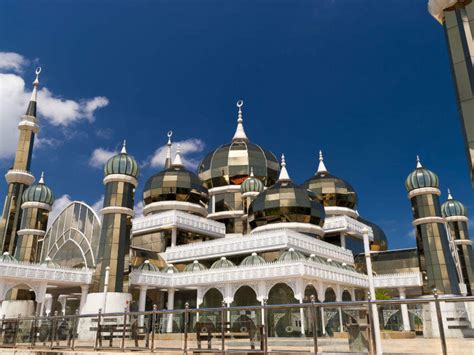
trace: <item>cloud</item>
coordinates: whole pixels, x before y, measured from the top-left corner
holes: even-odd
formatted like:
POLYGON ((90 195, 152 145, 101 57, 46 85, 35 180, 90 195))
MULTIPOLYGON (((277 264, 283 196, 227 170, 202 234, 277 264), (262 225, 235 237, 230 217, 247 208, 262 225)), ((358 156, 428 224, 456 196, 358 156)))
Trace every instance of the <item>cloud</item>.
POLYGON ((143 201, 140 201, 134 206, 135 218, 143 217, 143 211, 144 205, 143 201))
MULTIPOLYGON (((171 152, 172 159, 176 155, 177 145, 180 144, 181 156, 184 164, 189 168, 195 169, 198 165, 200 161, 199 157, 192 156, 203 151, 205 146, 202 140, 195 138, 191 138, 186 140, 174 142, 172 146, 171 152)), ((163 167, 164 165, 167 154, 167 146, 165 145, 156 150, 150 160, 148 164, 152 167, 163 167)))
POLYGON ((91 208, 95 211, 100 218, 101 218, 102 215, 101 215, 100 211, 103 207, 104 199, 104 195, 102 195, 96 202, 92 204, 91 208))
POLYGON ((12 71, 17 73, 21 73, 22 72, 24 67, 29 64, 29 62, 26 58, 19 54, 12 52, 0 52, 0 70, 12 71))
POLYGON ((49 213, 48 222, 48 227, 53 223, 57 216, 61 213, 64 208, 68 206, 71 202, 73 202, 68 194, 65 194, 60 197, 56 199, 55 199, 54 203, 52 207, 52 211, 49 213))
POLYGON ((413 228, 408 231, 407 236, 413 239, 417 238, 416 237, 416 232, 415 228, 413 228))
POLYGON ((89 165, 96 168, 102 168, 104 165, 108 160, 110 158, 118 153, 117 151, 110 151, 102 148, 98 148, 93 151, 93 152, 89 160, 89 165))

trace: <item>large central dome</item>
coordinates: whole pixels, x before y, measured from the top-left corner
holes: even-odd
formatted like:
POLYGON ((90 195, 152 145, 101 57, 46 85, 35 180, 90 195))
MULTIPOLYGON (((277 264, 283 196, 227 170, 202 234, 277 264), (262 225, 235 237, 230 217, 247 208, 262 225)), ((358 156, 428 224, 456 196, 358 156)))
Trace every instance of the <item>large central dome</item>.
POLYGON ((240 185, 250 174, 250 169, 253 168, 254 175, 262 181, 268 187, 274 184, 278 178, 279 170, 279 164, 274 154, 249 141, 245 133, 242 123, 242 108, 243 102, 239 101, 236 106, 239 108, 238 115, 238 123, 236 131, 231 143, 223 145, 208 154, 202 161, 199 166, 198 171, 199 177, 203 181, 207 188, 211 188, 229 185, 240 185))

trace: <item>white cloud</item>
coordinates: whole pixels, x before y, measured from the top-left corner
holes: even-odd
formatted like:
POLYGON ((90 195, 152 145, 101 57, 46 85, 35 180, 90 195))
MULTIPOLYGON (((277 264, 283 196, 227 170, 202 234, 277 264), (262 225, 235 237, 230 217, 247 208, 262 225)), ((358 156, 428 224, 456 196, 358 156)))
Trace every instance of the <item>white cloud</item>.
POLYGON ((104 196, 103 195, 93 204, 92 204, 91 208, 95 211, 100 218, 101 218, 101 214, 100 211, 103 207, 104 200, 104 196))
POLYGON ((93 167, 100 168, 102 168, 109 158, 110 158, 118 153, 117 151, 110 151, 102 148, 98 148, 93 151, 93 152, 89 160, 89 165, 93 167))
POLYGON ((0 70, 15 71, 13 72, 21 73, 23 70, 24 66, 26 66, 29 62, 26 58, 19 54, 12 52, 0 52, 0 70))
MULTIPOLYGON (((186 140, 174 142, 173 143, 171 151, 173 160, 176 153, 177 147, 180 143, 181 155, 183 162, 186 166, 190 168, 195 169, 199 163, 200 159, 195 157, 191 157, 196 153, 199 153, 203 151, 205 146, 204 142, 201 139, 191 138, 186 140)), ((167 154, 167 146, 165 145, 156 150, 151 158, 149 163, 151 167, 163 167, 164 165, 167 154)))
POLYGON ((48 218, 48 227, 53 223, 57 216, 61 213, 63 209, 69 205, 72 201, 69 195, 65 194, 60 197, 56 199, 55 200, 48 218))
POLYGON ((140 201, 134 206, 135 218, 143 217, 143 211, 144 205, 143 201, 140 201))
POLYGON ((416 237, 416 231, 413 227, 412 230, 411 228, 407 234, 407 236, 413 239, 417 238, 416 237))

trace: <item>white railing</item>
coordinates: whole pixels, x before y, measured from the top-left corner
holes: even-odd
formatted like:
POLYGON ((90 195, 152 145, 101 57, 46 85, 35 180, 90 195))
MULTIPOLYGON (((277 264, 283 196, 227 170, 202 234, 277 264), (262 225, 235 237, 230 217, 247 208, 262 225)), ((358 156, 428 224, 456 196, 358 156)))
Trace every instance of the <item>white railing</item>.
POLYGON ((279 261, 251 266, 239 266, 215 269, 210 269, 196 272, 164 273, 159 271, 155 272, 148 272, 137 270, 133 270, 130 276, 131 283, 135 285, 144 285, 160 287, 181 287, 215 285, 222 283, 237 283, 254 282, 260 280, 286 280, 290 278, 303 278, 308 280, 321 281, 333 284, 338 284, 364 288, 368 287, 367 275, 329 265, 323 265, 310 261, 302 260, 300 261, 279 261))
POLYGON ((132 234, 141 234, 165 227, 176 226, 176 227, 215 237, 225 237, 225 224, 209 219, 181 211, 177 210, 171 210, 165 212, 149 215, 144 217, 138 218, 133 221, 132 234))
POLYGON ((381 274, 374 276, 374 286, 377 288, 386 288, 407 287, 411 287, 422 286, 422 277, 421 273, 417 272, 408 272, 406 273, 401 273, 381 274))
POLYGON ((261 252, 271 250, 285 249, 292 248, 302 251, 307 254, 314 254, 326 258, 330 258, 341 263, 354 264, 353 255, 351 251, 331 244, 319 239, 302 234, 291 230, 281 229, 255 233, 238 237, 227 238, 199 243, 186 244, 167 248, 163 255, 167 262, 171 263, 205 259, 231 255, 249 255, 253 252, 261 252))
POLYGON ((371 227, 355 219, 348 216, 335 216, 326 218, 323 228, 325 233, 338 232, 343 232, 355 235, 362 238, 364 232, 367 228, 368 232, 369 240, 373 241, 373 232, 371 227))
POLYGON ((11 263, 9 262, 0 262, 0 279, 14 279, 26 281, 27 280, 36 282, 45 281, 52 284, 57 283, 90 284, 92 281, 93 270, 85 268, 81 269, 69 268, 63 267, 57 268, 39 264, 24 262, 11 263))

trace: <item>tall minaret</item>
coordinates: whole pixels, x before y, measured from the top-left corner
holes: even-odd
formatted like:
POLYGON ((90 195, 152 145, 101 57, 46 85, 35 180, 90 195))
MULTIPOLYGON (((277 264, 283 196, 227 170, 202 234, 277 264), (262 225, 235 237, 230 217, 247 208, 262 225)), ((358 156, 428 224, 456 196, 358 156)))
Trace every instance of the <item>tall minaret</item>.
POLYGON ((474 263, 472 251, 472 242, 469 237, 467 211, 463 204, 453 198, 449 190, 448 191, 448 200, 442 204, 441 209, 442 214, 446 221, 448 229, 456 247, 461 268, 461 272, 466 289, 466 293, 471 296, 474 295, 474 263))
POLYGON ((44 174, 42 173, 39 182, 28 187, 22 195, 22 203, 21 207, 23 211, 22 216, 21 228, 18 232, 18 237, 15 252, 15 258, 20 261, 35 262, 40 262, 39 258, 41 251, 40 241, 45 234, 48 221, 48 217, 54 202, 54 196, 51 190, 44 182, 44 174))
POLYGON ((445 221, 441 214, 439 198, 440 193, 439 186, 439 180, 436 174, 429 170, 423 167, 418 156, 416 169, 407 177, 405 184, 408 192, 408 197, 411 201, 413 217, 414 218, 413 225, 416 230, 416 240, 418 252, 420 270, 423 275, 423 285, 422 292, 427 295, 431 294, 433 288, 436 288, 440 294, 458 294, 460 293, 455 262, 451 253, 449 242, 445 226, 445 221))
POLYGON ((127 153, 124 141, 121 152, 108 160, 104 168, 104 181, 105 189, 103 209, 101 211, 103 218, 99 247, 97 264, 93 284, 93 292, 103 292, 106 287, 108 292, 128 293, 129 255, 132 221, 134 214, 134 201, 135 189, 138 183, 137 178, 139 171, 138 165, 134 158, 127 153))
POLYGON ((34 182, 34 176, 31 174, 30 169, 34 140, 35 134, 39 133, 39 128, 36 116, 36 104, 39 81, 39 75, 42 68, 36 68, 36 78, 33 83, 33 89, 28 107, 24 116, 18 125, 20 132, 13 168, 8 171, 5 177, 8 184, 8 188, 0 223, 0 244, 1 252, 8 252, 12 255, 16 246, 17 232, 20 227, 22 211, 20 207, 21 203, 21 197, 25 189, 34 182))

